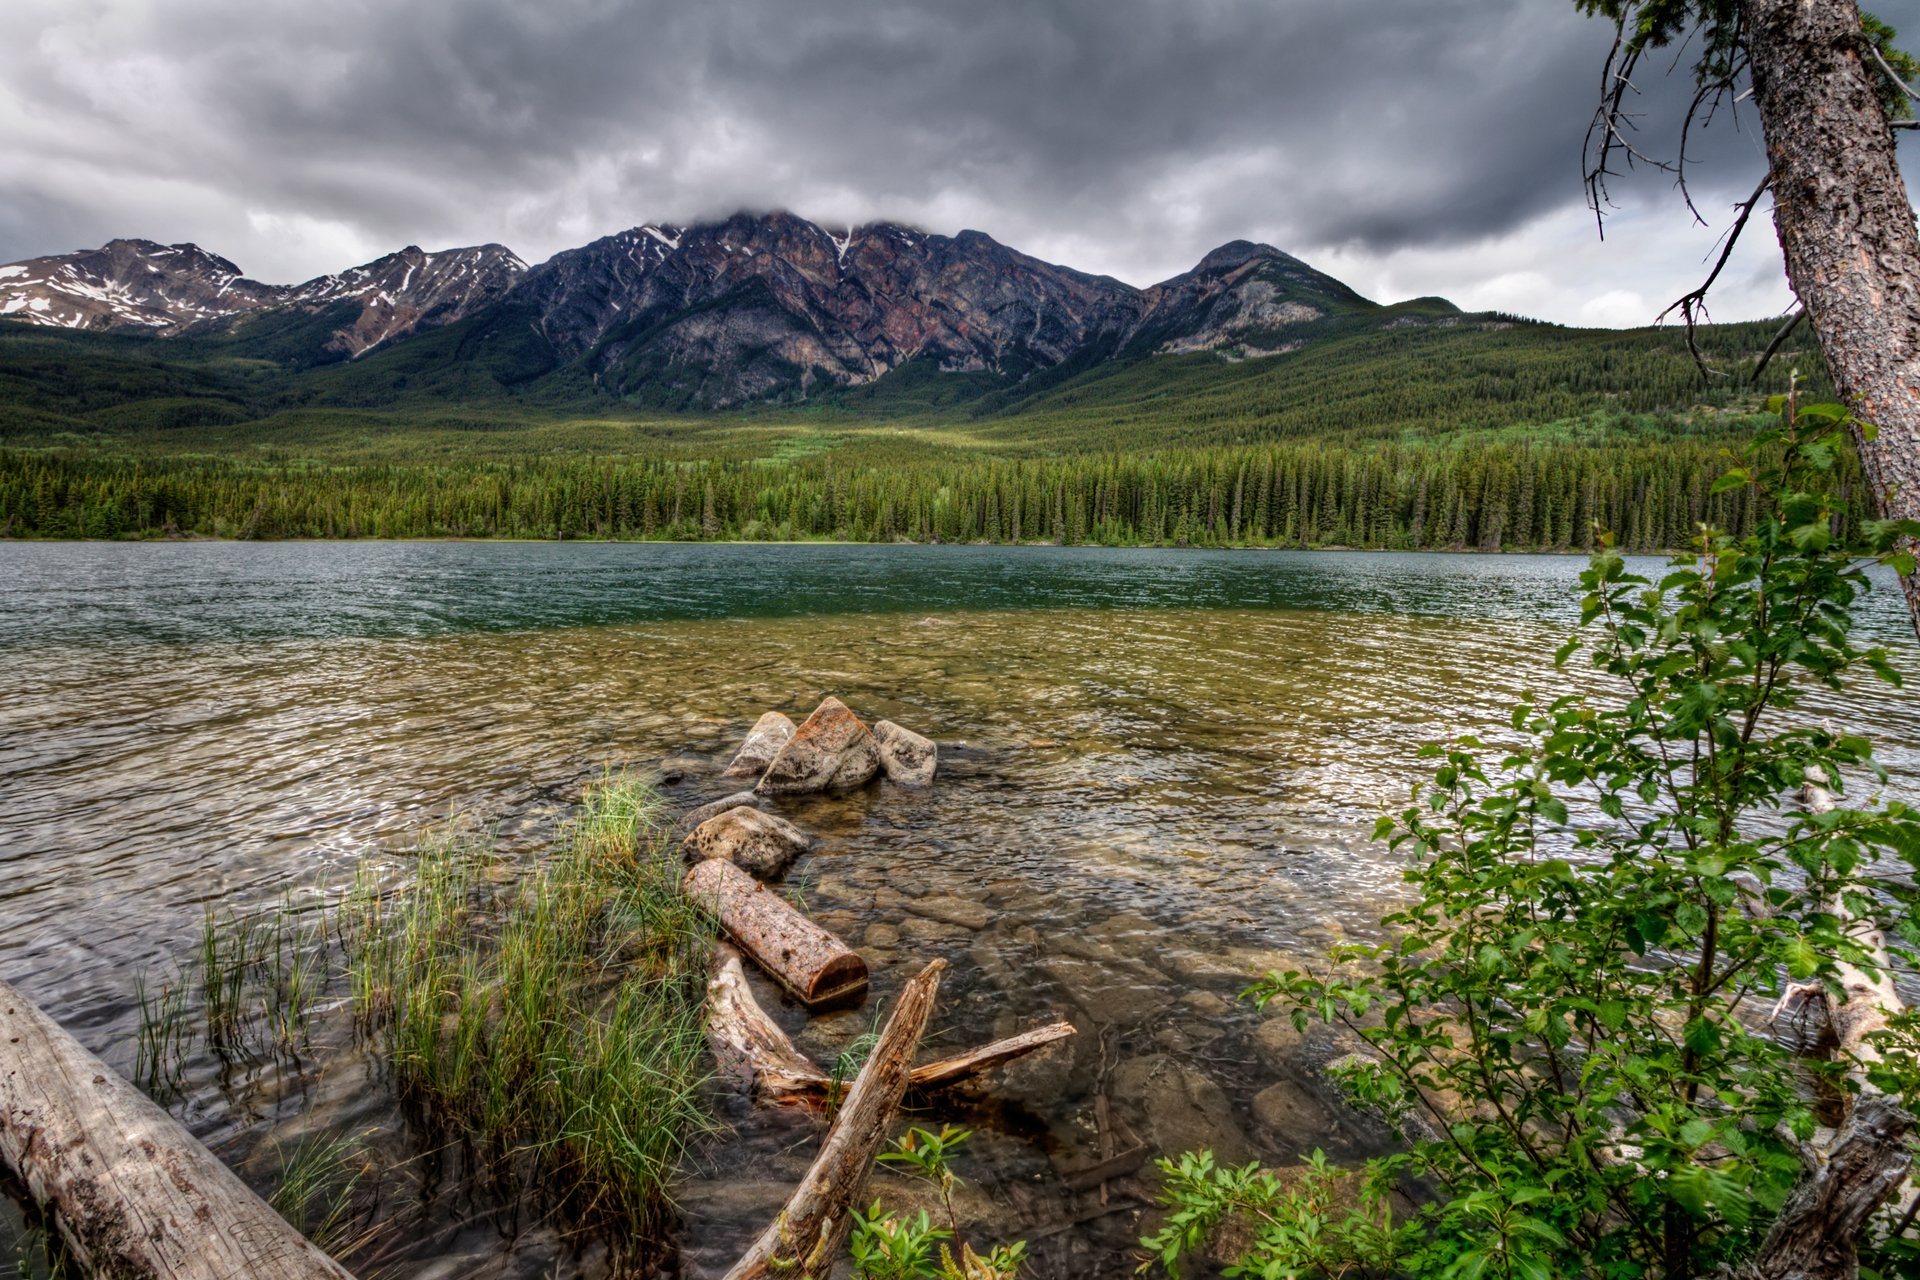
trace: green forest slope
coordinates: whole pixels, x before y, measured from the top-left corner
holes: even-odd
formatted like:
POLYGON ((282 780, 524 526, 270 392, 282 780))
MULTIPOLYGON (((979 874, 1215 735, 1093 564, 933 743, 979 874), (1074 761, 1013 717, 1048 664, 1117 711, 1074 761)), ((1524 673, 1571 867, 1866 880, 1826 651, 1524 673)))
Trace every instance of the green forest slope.
MULTIPOLYGON (((909 365, 874 384, 805 402, 722 415, 673 415, 604 395, 571 369, 527 379, 470 352, 459 324, 350 363, 298 369, 286 359, 298 335, 150 339, 0 325, 0 533, 7 536, 510 537, 808 538, 1507 548, 1583 547, 1596 520, 1636 547, 1680 546, 1703 517, 1738 527, 1747 514, 1706 492, 1763 397, 1742 376, 1772 335, 1764 324, 1703 330, 1708 359, 1737 375, 1704 382, 1674 330, 1578 331, 1491 315, 1328 336, 1291 353, 1235 362, 1207 353, 1062 368, 1018 383, 909 365)), ((1776 356, 1773 383, 1818 361, 1803 349, 1776 356)))

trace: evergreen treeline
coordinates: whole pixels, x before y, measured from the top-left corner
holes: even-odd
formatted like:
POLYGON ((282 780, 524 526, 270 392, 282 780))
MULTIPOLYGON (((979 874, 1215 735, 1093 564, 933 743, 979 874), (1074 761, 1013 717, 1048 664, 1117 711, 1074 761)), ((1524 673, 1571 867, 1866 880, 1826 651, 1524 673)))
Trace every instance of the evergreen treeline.
MULTIPOLYGON (((1720 442, 1682 438, 1652 443, 1566 444, 1490 441, 1456 444, 1386 444, 1360 449, 1316 442, 1022 460, 956 459, 901 466, 857 465, 838 452, 789 462, 553 459, 327 467, 159 456, 142 461, 56 452, 0 450, 0 534, 13 537, 98 538, 197 535, 250 538, 470 537, 1012 542, 1506 549, 1585 548, 1597 523, 1636 551, 1684 546, 1702 520, 1741 534, 1754 518, 1748 491, 1709 492, 1729 464, 1720 442)), ((1857 496, 1841 536, 1866 514, 1856 464, 1848 460, 1847 491, 1857 496)))

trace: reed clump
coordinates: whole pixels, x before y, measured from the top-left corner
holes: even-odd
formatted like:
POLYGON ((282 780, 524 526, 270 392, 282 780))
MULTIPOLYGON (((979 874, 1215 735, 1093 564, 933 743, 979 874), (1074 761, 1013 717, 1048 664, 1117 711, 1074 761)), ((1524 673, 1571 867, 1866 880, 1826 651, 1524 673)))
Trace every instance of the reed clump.
MULTIPOLYGON (((582 1227, 607 1227, 616 1251, 644 1244, 664 1222, 667 1187, 687 1142, 710 1125, 700 1097, 706 1073, 702 1010, 715 922, 679 891, 680 866, 668 844, 661 802, 644 780, 611 774, 587 790, 581 807, 545 855, 530 861, 497 853, 489 833, 456 821, 425 835, 401 883, 364 863, 351 888, 329 906, 290 897, 265 912, 208 911, 199 954, 161 983, 140 979, 136 1080, 162 1101, 179 1095, 197 1044, 235 1081, 257 1073, 303 1080, 355 1040, 371 1054, 425 1153, 459 1152, 496 1192, 545 1200, 582 1227)), ((350 1204, 371 1182, 339 1176, 356 1144, 322 1137, 297 1148, 279 1179, 286 1217, 330 1235, 350 1235, 350 1204)))
POLYGON ((575 1215, 657 1226, 670 1179, 689 1137, 708 1124, 699 1096, 706 1069, 702 1019, 706 969, 715 931, 710 917, 682 895, 657 796, 639 780, 612 776, 592 789, 552 853, 519 877, 505 880, 485 838, 452 832, 423 846, 413 883, 396 894, 365 877, 342 905, 341 930, 356 1026, 384 1049, 401 1102, 430 1135, 467 1142, 494 1169, 558 1195, 575 1215))

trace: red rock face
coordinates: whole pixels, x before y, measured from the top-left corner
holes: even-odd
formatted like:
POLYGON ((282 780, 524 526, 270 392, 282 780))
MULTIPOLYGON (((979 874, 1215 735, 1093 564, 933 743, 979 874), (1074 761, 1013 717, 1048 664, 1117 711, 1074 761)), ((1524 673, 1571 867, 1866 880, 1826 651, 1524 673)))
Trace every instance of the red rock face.
POLYGON ((879 749, 868 726, 839 700, 830 696, 800 726, 770 764, 756 789, 763 794, 803 793, 847 788, 864 784, 880 771, 879 749))

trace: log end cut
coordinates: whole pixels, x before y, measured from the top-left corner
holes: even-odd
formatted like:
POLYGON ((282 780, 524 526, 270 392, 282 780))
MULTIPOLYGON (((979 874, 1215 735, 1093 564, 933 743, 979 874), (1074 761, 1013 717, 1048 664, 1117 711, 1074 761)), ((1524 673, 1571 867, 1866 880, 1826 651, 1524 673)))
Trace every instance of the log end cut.
POLYGON ((869 970, 865 961, 859 954, 849 951, 835 957, 813 975, 811 985, 804 997, 807 1004, 817 1007, 852 999, 865 991, 869 980, 869 970))

